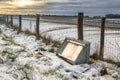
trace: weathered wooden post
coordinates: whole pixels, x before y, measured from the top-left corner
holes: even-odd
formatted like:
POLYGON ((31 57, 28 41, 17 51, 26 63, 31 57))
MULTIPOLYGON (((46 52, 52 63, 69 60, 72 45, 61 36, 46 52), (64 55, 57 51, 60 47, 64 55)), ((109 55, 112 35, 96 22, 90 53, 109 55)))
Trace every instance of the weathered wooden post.
POLYGON ((8 15, 6 15, 6 23, 8 26, 8 15))
POLYGON ((13 16, 11 14, 11 28, 13 28, 13 16))
POLYGON ((40 16, 38 13, 36 16, 36 38, 39 39, 39 28, 40 16))
POLYGON ((103 17, 102 19, 101 26, 101 31, 100 44, 100 54, 99 55, 100 59, 102 59, 103 61, 104 53, 104 43, 105 31, 105 19, 107 18, 103 17))
POLYGON ((82 13, 78 13, 78 22, 77 26, 78 32, 78 39, 83 40, 83 20, 84 14, 82 13))
POLYGON ((22 32, 21 31, 22 25, 21 27, 22 21, 22 17, 23 16, 19 15, 19 22, 18 33, 22 32))

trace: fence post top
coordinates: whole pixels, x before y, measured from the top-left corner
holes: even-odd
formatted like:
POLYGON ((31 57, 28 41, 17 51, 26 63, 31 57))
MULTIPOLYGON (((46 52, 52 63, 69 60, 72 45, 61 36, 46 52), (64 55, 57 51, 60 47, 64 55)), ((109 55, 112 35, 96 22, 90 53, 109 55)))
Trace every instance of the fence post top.
POLYGON ((106 19, 106 17, 102 17, 102 19, 106 19))
POLYGON ((38 16, 40 16, 40 14, 35 14, 38 16))
POLYGON ((84 13, 83 12, 79 12, 78 15, 84 15, 84 13))

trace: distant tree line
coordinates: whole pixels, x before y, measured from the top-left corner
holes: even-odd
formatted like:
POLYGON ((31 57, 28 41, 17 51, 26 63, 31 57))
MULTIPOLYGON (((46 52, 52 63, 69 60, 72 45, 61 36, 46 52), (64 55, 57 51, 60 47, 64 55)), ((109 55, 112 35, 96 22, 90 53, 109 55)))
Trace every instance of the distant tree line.
POLYGON ((106 17, 109 18, 120 18, 120 14, 106 14, 106 17))
POLYGON ((0 17, 0 21, 5 21, 6 19, 6 17, 2 15, 0 17))

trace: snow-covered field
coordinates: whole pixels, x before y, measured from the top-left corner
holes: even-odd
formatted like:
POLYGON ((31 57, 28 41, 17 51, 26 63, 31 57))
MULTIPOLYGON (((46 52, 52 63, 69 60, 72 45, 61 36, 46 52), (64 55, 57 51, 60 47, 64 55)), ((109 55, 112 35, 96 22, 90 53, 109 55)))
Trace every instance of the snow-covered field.
MULTIPOLYGON (((56 29, 67 28, 73 28, 74 26, 67 25, 63 24, 54 23, 46 22, 40 22, 40 32, 42 33, 46 32, 50 30, 56 29)), ((30 19, 26 19, 28 20, 23 19, 22 22, 22 30, 28 29, 32 32, 35 32, 36 22, 37 21, 30 19)), ((13 22, 14 25, 19 25, 19 23, 18 19, 14 19, 13 22)))
POLYGON ((54 53, 49 51, 50 49, 54 49, 56 52, 56 49, 59 47, 53 47, 51 43, 51 45, 47 45, 44 43, 43 43, 42 39, 38 40, 36 40, 35 36, 31 36, 23 33, 17 34, 17 32, 11 29, 4 25, 0 25, 0 80, 120 80, 120 67, 118 67, 115 65, 104 62, 97 60, 99 61, 89 60, 93 62, 94 63, 88 64, 72 65, 68 63, 60 58, 56 56, 55 52, 54 53), (103 75, 104 72, 102 71, 107 70, 107 74, 103 75))
MULTIPOLYGON (((43 22, 41 20, 40 25, 40 31, 41 35, 51 36, 53 39, 62 41, 67 37, 72 37, 77 39, 77 27, 76 25, 72 25, 62 24, 57 23, 43 22)), ((119 56, 120 58, 120 34, 119 36, 120 32, 120 29, 115 29, 117 30, 111 29, 106 29, 105 34, 105 41, 104 54, 104 58, 107 59, 111 59, 115 61, 120 61, 119 56)), ((84 26, 84 40, 89 41, 91 44, 91 54, 95 53, 99 53, 100 41, 100 28, 98 27, 84 26)), ((34 19, 23 19, 22 22, 22 28, 23 30, 27 29, 31 31, 31 32, 35 32, 35 29, 36 23, 34 19)), ((13 21, 15 25, 18 25, 18 19, 14 19, 14 21, 13 21)))

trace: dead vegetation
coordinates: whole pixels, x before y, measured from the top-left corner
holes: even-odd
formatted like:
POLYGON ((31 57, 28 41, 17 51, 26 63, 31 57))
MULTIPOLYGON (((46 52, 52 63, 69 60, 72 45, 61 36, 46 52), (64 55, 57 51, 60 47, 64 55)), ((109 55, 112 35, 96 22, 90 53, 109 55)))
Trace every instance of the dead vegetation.
MULTIPOLYGON (((90 54, 90 58, 94 59, 95 60, 101 60, 99 56, 99 52, 97 47, 95 52, 95 54, 94 52, 91 56, 90 54)), ((106 61, 106 62, 114 64, 118 66, 119 67, 120 67, 120 63, 118 59, 118 62, 117 62, 110 58, 107 59, 102 59, 102 61, 106 61)), ((118 58, 117 56, 116 58, 118 58)), ((91 62, 90 61, 90 63, 91 63, 91 62)))
POLYGON ((28 29, 24 29, 26 30, 22 31, 29 35, 35 35, 28 29))
POLYGON ((111 59, 105 59, 102 61, 106 61, 106 62, 114 64, 118 66, 119 68, 120 66, 120 62, 115 61, 111 59))
POLYGON ((108 75, 108 73, 106 67, 103 67, 100 72, 101 74, 101 76, 108 75))
MULTIPOLYGON (((56 40, 54 40, 51 36, 41 35, 40 33, 40 40, 41 38, 43 42, 47 45, 52 45, 52 47, 60 47, 58 46, 62 43, 60 41, 56 40)), ((99 52, 97 48, 96 52, 91 55, 90 58, 97 60, 100 60, 99 56, 99 52)), ((105 59, 102 61, 105 61, 109 63, 115 64, 120 67, 120 62, 115 62, 114 60, 110 59, 105 59)), ((35 33, 32 33, 29 29, 25 29, 25 31, 20 31, 23 32, 24 32, 29 35, 35 35, 35 33)), ((18 30, 19 26, 17 25, 15 25, 13 26, 14 30, 18 30)), ((54 48, 49 49, 51 50, 47 50, 50 52, 54 53, 55 52, 54 48)), ((40 48, 41 51, 47 51, 43 48, 40 48)), ((10 27, 10 23, 6 24, 9 26, 7 27, 10 27)), ((0 32, 1 34, 1 30, 0 32)), ((30 25, 31 27, 31 24, 30 25)), ((118 45, 118 47, 119 47, 119 46, 118 45)))
POLYGON ((90 58, 94 58, 92 59, 98 60, 99 58, 98 53, 92 53, 94 54, 90 55, 90 58))
POLYGON ((48 45, 53 44, 52 47, 58 47, 60 45, 60 41, 56 40, 55 40, 50 36, 42 35, 44 36, 40 35, 40 37, 45 44, 48 45))
POLYGON ((0 28, 0 33, 1 35, 2 31, 0 28))
POLYGON ((48 51, 54 53, 55 52, 54 48, 52 48, 48 51))
POLYGON ((42 51, 46 51, 44 48, 40 47, 41 52, 42 51))
MULTIPOLYGON (((52 43, 52 47, 58 47, 60 45, 60 41, 56 40, 54 40, 51 36, 41 35, 40 33, 40 37, 45 44, 47 45, 51 45, 52 43)), ((20 31, 23 32, 29 35, 36 35, 35 32, 33 33, 27 28, 23 31, 24 30, 20 31)), ((17 25, 15 25, 13 26, 14 30, 18 30, 19 28, 19 26, 17 25)), ((9 24, 6 25, 10 26, 10 22, 9 24)), ((30 25, 31 27, 31 24, 30 25)), ((52 52, 53 52, 53 51, 52 50, 52 52)))
MULTIPOLYGON (((118 66, 119 68, 120 66, 120 62, 119 61, 117 62, 109 58, 110 59, 104 59, 101 61, 106 61, 106 62, 114 64, 118 66)), ((95 53, 89 57, 93 59, 96 60, 101 60, 98 55, 98 53, 95 53)))

